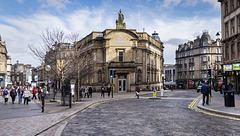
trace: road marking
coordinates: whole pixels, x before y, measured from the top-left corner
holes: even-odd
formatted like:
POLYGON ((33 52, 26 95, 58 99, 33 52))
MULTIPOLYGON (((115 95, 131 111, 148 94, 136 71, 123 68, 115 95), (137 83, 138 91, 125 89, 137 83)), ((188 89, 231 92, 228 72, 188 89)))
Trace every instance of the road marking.
POLYGON ((198 96, 188 107, 188 108, 197 112, 200 112, 204 114, 215 116, 223 118, 227 118, 233 120, 240 120, 240 118, 233 117, 217 114, 215 112, 213 113, 207 112, 200 110, 197 109, 193 107, 202 97, 202 95, 198 96))

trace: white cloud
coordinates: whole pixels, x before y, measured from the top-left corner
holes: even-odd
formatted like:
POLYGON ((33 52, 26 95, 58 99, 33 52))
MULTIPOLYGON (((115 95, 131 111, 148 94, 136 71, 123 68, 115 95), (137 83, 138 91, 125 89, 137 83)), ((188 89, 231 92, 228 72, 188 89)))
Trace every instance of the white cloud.
POLYGON ((66 4, 70 3, 69 0, 38 0, 43 3, 42 6, 42 8, 55 7, 57 9, 65 9, 66 8, 66 4))

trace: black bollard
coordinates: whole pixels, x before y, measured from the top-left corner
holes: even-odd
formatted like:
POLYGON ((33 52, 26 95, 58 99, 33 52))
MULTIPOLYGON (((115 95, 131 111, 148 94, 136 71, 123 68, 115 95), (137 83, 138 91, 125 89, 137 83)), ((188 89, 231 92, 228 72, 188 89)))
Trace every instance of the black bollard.
POLYGON ((42 112, 44 112, 44 105, 45 105, 44 101, 44 97, 42 97, 42 112))

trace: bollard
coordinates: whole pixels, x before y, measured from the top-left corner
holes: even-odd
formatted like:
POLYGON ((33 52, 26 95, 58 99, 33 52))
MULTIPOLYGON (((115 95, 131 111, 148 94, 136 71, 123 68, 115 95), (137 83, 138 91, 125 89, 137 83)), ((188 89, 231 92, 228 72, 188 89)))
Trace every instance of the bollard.
POLYGON ((161 89, 161 96, 164 96, 164 91, 163 93, 164 89, 161 89))

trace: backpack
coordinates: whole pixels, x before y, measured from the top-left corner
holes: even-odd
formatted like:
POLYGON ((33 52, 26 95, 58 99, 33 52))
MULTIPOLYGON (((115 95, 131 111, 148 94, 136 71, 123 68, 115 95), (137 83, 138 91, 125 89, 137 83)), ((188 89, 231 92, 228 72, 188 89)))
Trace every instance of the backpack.
POLYGON ((4 92, 4 95, 7 95, 8 93, 8 91, 6 89, 4 92))

